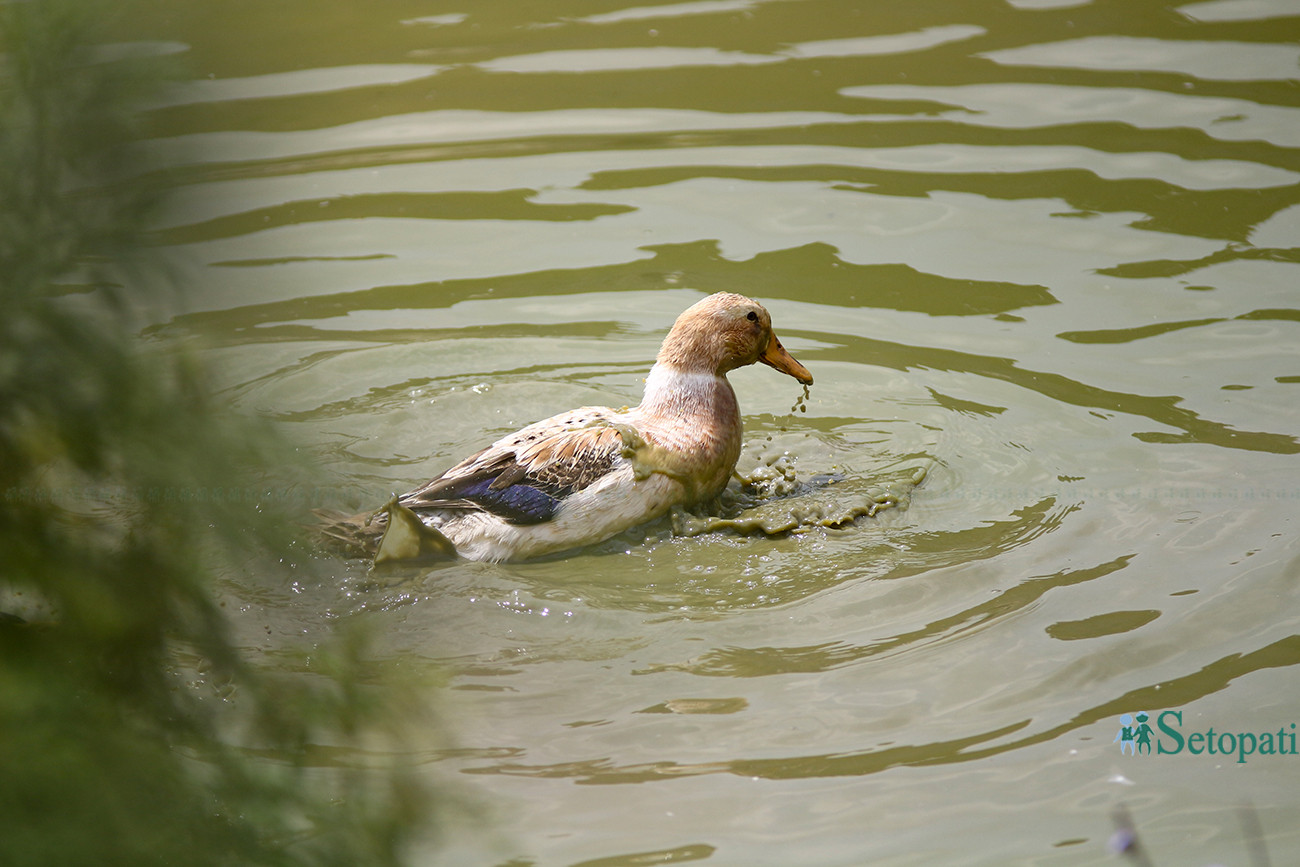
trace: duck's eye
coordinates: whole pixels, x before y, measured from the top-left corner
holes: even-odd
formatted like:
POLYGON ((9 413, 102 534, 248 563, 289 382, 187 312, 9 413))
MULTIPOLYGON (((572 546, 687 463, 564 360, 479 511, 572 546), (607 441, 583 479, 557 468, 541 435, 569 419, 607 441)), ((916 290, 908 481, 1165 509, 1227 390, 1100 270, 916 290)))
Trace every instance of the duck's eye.
POLYGON ((756 312, 751 310, 748 313, 746 318, 751 322, 759 320, 756 312))

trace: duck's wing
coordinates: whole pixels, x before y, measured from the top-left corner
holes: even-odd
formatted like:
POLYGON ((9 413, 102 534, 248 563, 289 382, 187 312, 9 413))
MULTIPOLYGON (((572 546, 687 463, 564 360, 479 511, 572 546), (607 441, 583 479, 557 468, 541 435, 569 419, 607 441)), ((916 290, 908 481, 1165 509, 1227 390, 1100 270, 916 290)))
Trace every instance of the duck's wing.
POLYGON ((609 409, 583 408, 534 424, 502 439, 451 468, 438 477, 399 498, 402 505, 414 511, 433 509, 477 509, 490 512, 516 524, 536 524, 549 520, 566 497, 593 484, 613 470, 625 449, 626 426, 614 426, 609 409))

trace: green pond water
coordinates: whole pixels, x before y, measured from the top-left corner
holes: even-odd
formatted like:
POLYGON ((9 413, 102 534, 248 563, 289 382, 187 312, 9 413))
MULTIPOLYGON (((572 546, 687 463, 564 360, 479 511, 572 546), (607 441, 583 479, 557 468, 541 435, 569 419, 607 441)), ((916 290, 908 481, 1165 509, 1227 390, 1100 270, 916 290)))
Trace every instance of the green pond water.
POLYGON ((572 406, 635 404, 659 343, 678 313, 707 293, 735 290, 763 301, 784 344, 816 377, 811 391, 761 365, 732 373, 747 427, 740 471, 767 480, 751 511, 667 519, 590 548, 528 564, 457 563, 370 574, 365 563, 316 553, 226 576, 227 609, 251 656, 324 641, 343 622, 367 624, 382 655, 413 671, 445 671, 444 731, 413 747, 409 762, 483 807, 479 820, 412 854, 414 864, 512 865, 1076 865, 1108 862, 1113 810, 1124 803, 1158 864, 1246 863, 1241 806, 1252 805, 1274 864, 1300 862, 1300 755, 1223 755, 1222 733, 1288 733, 1300 717, 1300 48, 1300 11, 1288 0, 862 3, 807 0, 234 3, 160 2, 127 28, 144 49, 180 55, 193 75, 152 108, 153 150, 179 186, 157 226, 159 242, 191 290, 182 308, 158 313, 146 340, 198 342, 236 404, 272 419, 316 467, 314 488, 279 492, 308 508, 374 509, 510 430, 572 406), (1213 727, 1217 751, 1130 754, 1118 732, 1144 711, 1160 748, 1213 727))

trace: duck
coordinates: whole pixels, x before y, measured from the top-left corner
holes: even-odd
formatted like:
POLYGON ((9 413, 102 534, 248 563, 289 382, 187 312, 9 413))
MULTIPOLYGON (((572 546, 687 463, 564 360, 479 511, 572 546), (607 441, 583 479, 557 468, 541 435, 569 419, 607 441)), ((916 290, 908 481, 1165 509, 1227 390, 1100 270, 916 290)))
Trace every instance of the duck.
POLYGON ((641 404, 631 408, 585 406, 557 414, 502 437, 419 487, 393 498, 375 513, 328 521, 324 535, 369 553, 375 563, 449 557, 483 561, 523 560, 553 554, 604 541, 628 529, 659 518, 675 506, 690 507, 718 497, 733 475, 742 446, 742 420, 736 394, 726 376, 732 370, 759 362, 808 385, 814 381, 810 372, 785 349, 773 330, 770 314, 760 303, 742 295, 724 292, 708 295, 680 314, 665 338, 646 379, 641 404))

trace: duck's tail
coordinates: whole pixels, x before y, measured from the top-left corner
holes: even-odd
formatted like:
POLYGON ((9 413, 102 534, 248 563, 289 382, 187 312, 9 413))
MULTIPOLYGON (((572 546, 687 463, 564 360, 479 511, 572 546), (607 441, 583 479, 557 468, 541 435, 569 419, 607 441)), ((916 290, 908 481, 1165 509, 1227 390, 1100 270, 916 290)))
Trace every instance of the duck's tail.
POLYGON ((437 530, 424 524, 417 514, 399 503, 395 494, 386 505, 377 511, 351 515, 337 511, 318 509, 313 512, 322 522, 315 528, 324 542, 347 556, 369 558, 376 565, 391 562, 455 559, 458 555, 453 543, 437 530))

